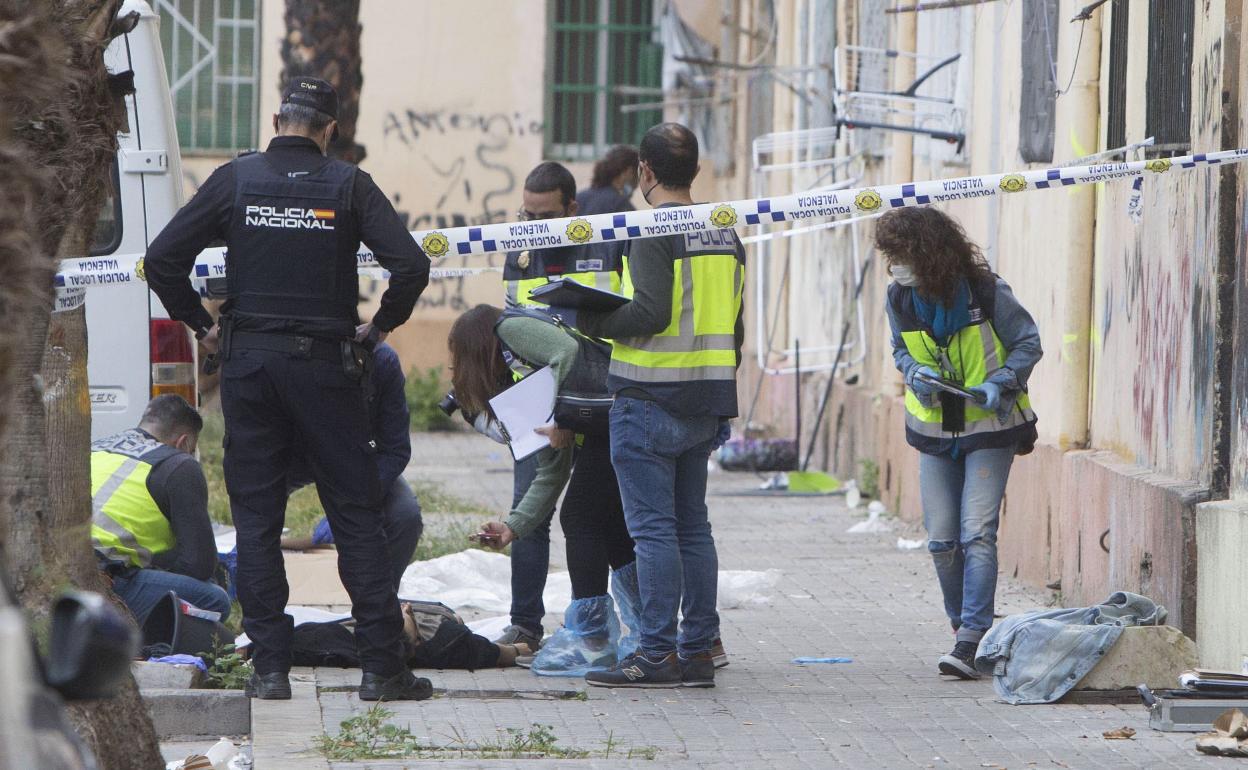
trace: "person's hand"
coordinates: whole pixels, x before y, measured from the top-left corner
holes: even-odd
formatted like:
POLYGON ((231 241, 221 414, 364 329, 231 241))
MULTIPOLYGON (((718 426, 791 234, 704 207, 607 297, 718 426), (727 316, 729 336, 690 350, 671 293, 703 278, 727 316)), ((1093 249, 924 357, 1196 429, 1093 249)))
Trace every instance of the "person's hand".
POLYGON ((371 348, 385 341, 388 336, 388 332, 381 331, 370 322, 357 326, 356 331, 355 341, 371 348))
POLYGON ((199 343, 209 355, 217 354, 219 347, 219 327, 215 323, 208 332, 199 341, 199 343))
POLYGON ((922 366, 912 372, 907 384, 916 396, 923 398, 933 395, 938 389, 934 386, 920 380, 916 375, 922 374, 933 379, 939 379, 939 374, 930 367, 922 366))
POLYGON ((482 525, 481 531, 469 537, 484 545, 497 550, 504 548, 515 540, 515 533, 503 522, 492 521, 482 525))
POLYGON ((998 408, 1000 401, 1001 388, 998 384, 990 382, 986 382, 969 389, 972 392, 984 394, 984 399, 979 403, 985 410, 994 411, 998 408))
POLYGON ((551 447, 555 449, 562 449, 572 446, 575 440, 575 432, 560 428, 554 425, 549 425, 534 429, 536 433, 548 437, 551 447))

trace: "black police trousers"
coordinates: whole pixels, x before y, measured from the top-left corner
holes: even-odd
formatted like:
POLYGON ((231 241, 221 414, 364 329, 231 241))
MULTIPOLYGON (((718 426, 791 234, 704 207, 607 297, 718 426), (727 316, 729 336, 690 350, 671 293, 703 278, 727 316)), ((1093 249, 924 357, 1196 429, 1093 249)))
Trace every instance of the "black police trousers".
POLYGON ((401 642, 403 623, 391 573, 389 553, 382 528, 381 497, 362 380, 345 373, 342 362, 271 351, 241 348, 236 343, 222 369, 221 400, 225 421, 224 471, 237 538, 237 593, 243 612, 243 626, 253 645, 252 660, 257 674, 288 671, 291 665, 292 618, 284 613, 289 593, 280 545, 287 500, 287 475, 295 447, 307 458, 337 547, 339 575, 351 599, 362 669, 390 677, 406 669, 401 642))

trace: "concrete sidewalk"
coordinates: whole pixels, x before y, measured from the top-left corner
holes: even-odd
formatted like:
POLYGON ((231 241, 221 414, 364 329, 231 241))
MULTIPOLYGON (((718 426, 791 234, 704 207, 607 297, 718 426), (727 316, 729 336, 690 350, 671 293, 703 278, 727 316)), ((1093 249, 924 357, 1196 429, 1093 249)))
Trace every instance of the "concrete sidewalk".
MULTIPOLYGON (((927 551, 899 551, 893 535, 848 535, 844 531, 855 521, 838 498, 758 498, 725 494, 755 488, 759 480, 745 473, 712 476, 711 510, 723 569, 778 569, 784 574, 771 603, 722 612, 722 632, 732 665, 718 672, 716 689, 635 691, 586 688, 581 680, 536 677, 525 671, 425 672, 451 695, 420 703, 388 704, 398 723, 435 743, 498 739, 505 728, 527 729, 533 724, 551 725, 560 746, 594 751, 599 758, 582 760, 427 760, 451 767, 664 767, 1029 768, 1224 767, 1227 761, 1197 755, 1191 735, 1152 732, 1142 706, 1010 706, 995 702, 990 682, 948 682, 936 674, 936 659, 953 645, 927 551), (790 661, 796 656, 850 656, 850 664, 796 666, 790 661), (1133 740, 1104 740, 1101 732, 1127 725, 1138 732, 1133 740), (616 759, 624 752, 657 748, 654 761, 616 759), (562 698, 564 691, 585 691, 584 700, 562 698), (612 759, 600 758, 609 739, 614 745, 612 759)), ((366 710, 348 688, 358 683, 358 671, 299 670, 294 702, 253 702, 255 770, 413 767, 427 762, 327 762, 312 750, 317 735, 337 732, 339 721, 366 710)), ((507 454, 478 436, 414 436, 411 475, 435 480, 448 490, 504 511, 511 497, 507 454)), ((1042 606, 1047 597, 1003 581, 998 611, 1009 613, 1042 606)), ((552 549, 561 564, 561 543, 552 549)))

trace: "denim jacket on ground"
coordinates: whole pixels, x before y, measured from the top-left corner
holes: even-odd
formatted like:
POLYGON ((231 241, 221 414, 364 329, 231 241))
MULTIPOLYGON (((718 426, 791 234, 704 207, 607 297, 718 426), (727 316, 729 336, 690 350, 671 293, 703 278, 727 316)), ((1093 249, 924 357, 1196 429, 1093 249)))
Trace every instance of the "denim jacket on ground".
POLYGON ((1166 609, 1144 596, 1127 592, 1115 592, 1103 603, 1094 607, 1061 609, 1020 614, 1009 617, 990 630, 981 641, 976 657, 976 666, 981 672, 994 674, 994 690, 1002 700, 1011 704, 1054 703, 1075 686, 1109 651, 1127 626, 1165 625, 1166 609))

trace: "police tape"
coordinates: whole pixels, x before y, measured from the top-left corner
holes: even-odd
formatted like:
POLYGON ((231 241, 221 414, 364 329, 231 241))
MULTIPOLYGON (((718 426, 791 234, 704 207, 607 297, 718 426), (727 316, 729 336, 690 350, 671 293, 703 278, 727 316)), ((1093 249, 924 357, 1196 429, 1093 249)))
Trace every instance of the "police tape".
MULTIPOLYGON (((132 284, 147 281, 142 258, 123 258, 102 257, 63 260, 54 280, 56 291, 53 313, 76 309, 85 301, 87 288, 132 284)), ((204 250, 198 257, 192 272, 192 279, 202 297, 209 297, 205 281, 211 278, 223 278, 225 274, 225 249, 220 246, 204 250)), ((502 273, 502 267, 431 268, 430 280, 454 279, 489 273, 502 273)), ((363 250, 356 255, 360 274, 387 281, 391 274, 379 265, 368 250, 363 250)))
MULTIPOLYGON (((1104 182, 1202 167, 1248 160, 1248 148, 1165 158, 1084 165, 827 191, 812 191, 780 196, 537 221, 513 222, 420 231, 411 233, 430 258, 602 243, 683 234, 713 244, 723 229, 818 219, 845 220, 817 225, 811 229, 842 226, 892 209, 1104 182)), ((142 258, 128 262, 116 257, 65 259, 55 278, 58 311, 81 306, 86 288, 146 281, 142 258)), ((191 278, 224 277, 225 268, 224 248, 207 249, 196 259, 191 278)), ((433 272, 431 278, 460 277, 499 270, 499 268, 447 268, 452 274, 433 272)), ((369 270, 381 268, 371 253, 363 249, 357 256, 358 267, 369 270)), ((765 235, 779 237, 800 234, 798 228, 765 235)))

